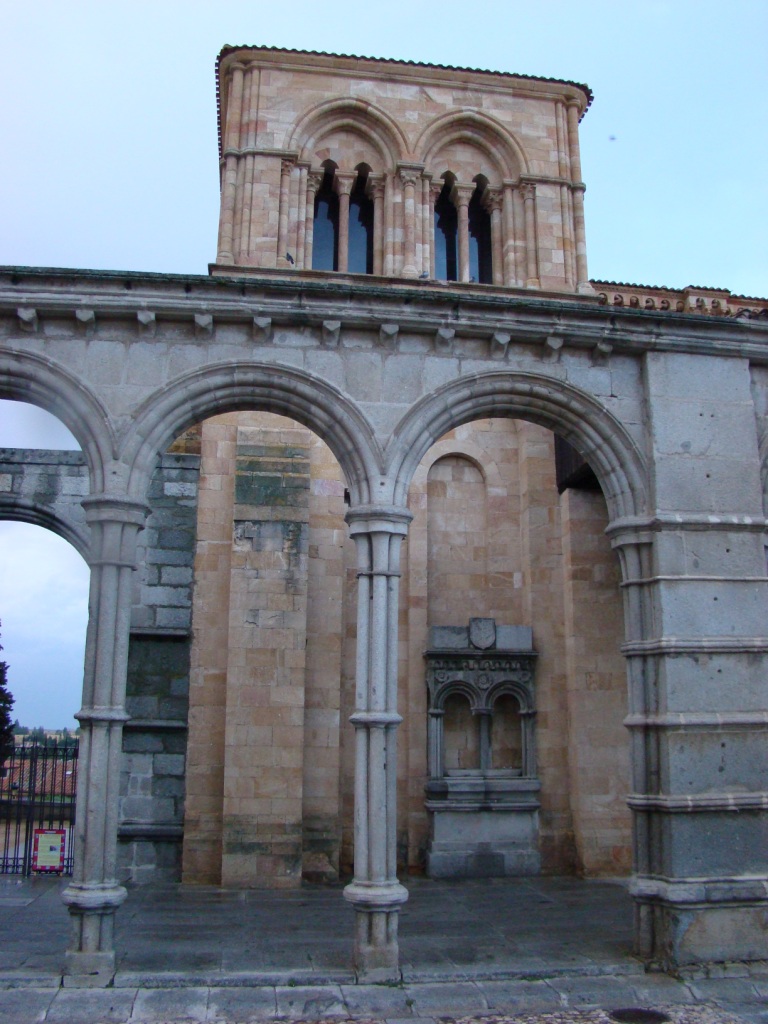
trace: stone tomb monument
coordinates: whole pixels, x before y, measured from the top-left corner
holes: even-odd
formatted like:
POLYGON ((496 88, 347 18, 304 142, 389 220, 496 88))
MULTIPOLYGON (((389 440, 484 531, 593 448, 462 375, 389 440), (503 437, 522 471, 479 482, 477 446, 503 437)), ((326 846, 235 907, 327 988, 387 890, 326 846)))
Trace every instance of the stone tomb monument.
POLYGON ((539 781, 536 775, 534 670, 536 657, 530 627, 497 625, 493 618, 471 618, 468 627, 438 626, 430 630, 430 647, 425 656, 429 703, 428 744, 429 781, 426 786, 426 806, 431 815, 431 834, 427 854, 427 873, 432 877, 467 877, 536 874, 541 869, 538 842, 539 781))

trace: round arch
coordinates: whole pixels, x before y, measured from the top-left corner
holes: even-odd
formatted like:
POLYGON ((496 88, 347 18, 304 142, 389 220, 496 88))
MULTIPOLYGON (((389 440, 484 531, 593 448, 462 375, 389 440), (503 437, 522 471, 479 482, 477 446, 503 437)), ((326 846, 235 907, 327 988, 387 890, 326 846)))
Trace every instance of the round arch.
POLYGON ((596 473, 607 502, 611 519, 640 514, 647 505, 645 461, 637 446, 622 424, 591 395, 569 384, 529 372, 492 371, 463 378, 440 388, 417 403, 401 421, 390 440, 387 452, 396 503, 404 503, 412 477, 428 449, 449 430, 475 419, 505 417, 529 420, 558 433, 581 453, 596 473))
POLYGON ((522 174, 528 173, 528 162, 522 146, 503 124, 487 114, 473 111, 445 113, 425 128, 416 143, 415 152, 418 160, 428 167, 435 153, 450 142, 461 141, 470 143, 483 151, 492 164, 499 167, 502 177, 515 180, 522 174))
POLYGON ((328 445, 341 466, 354 505, 370 503, 370 481, 381 473, 382 457, 380 447, 366 418, 343 394, 331 385, 298 369, 284 366, 232 362, 212 365, 186 374, 146 399, 135 415, 133 425, 122 446, 122 458, 129 468, 129 493, 138 500, 142 500, 160 452, 184 429, 211 416, 243 410, 270 412, 290 417, 313 431, 328 445))
POLYGON ((5 350, 0 357, 0 398, 26 402, 36 405, 58 417, 72 433, 80 444, 88 465, 91 493, 99 493, 104 490, 105 466, 115 455, 115 435, 107 413, 100 401, 71 373, 47 358, 33 354, 5 350))
POLYGON ((0 499, 0 521, 14 521, 42 527, 59 536, 72 545, 85 562, 89 564, 90 548, 90 539, 86 531, 57 515, 49 509, 29 500, 8 494, 1 494, 0 499))
POLYGON ((306 161, 320 138, 334 130, 350 130, 356 132, 378 150, 388 165, 384 170, 392 170, 408 151, 408 143, 400 127, 383 110, 368 102, 352 99, 337 99, 320 103, 308 110, 294 127, 287 144, 288 150, 298 150, 301 161, 306 161))

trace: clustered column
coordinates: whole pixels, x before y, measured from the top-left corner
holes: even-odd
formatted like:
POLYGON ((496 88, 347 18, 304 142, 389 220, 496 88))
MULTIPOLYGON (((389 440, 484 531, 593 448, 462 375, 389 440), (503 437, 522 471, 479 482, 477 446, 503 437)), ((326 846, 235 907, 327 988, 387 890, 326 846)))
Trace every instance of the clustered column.
POLYGON ((136 561, 136 540, 150 510, 145 505, 122 498, 95 496, 83 500, 92 537, 91 579, 82 708, 76 716, 81 726, 75 837, 74 874, 71 884, 64 890, 63 899, 71 914, 72 938, 66 957, 67 973, 82 985, 108 985, 114 973, 115 961, 113 934, 114 913, 128 895, 116 879, 117 816, 123 722, 128 718, 124 709, 131 607, 131 577, 136 561))
POLYGON ((356 729, 354 838, 355 842, 354 880, 345 888, 345 898, 352 903, 356 912, 355 943, 355 966, 361 976, 371 981, 399 979, 398 915, 400 907, 407 899, 407 890, 398 883, 396 869, 396 795, 397 771, 396 730, 401 720, 397 710, 397 637, 400 548, 412 515, 408 510, 394 507, 363 507, 351 510, 346 516, 357 551, 358 601, 356 679, 356 709, 350 720, 356 729))

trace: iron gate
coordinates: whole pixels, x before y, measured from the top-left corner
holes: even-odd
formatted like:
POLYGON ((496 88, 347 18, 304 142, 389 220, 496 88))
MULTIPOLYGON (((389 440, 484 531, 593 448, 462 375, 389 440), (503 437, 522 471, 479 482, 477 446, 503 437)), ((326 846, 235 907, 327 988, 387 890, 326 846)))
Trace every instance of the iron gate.
POLYGON ((75 818, 75 800, 77 777, 78 741, 65 742, 32 742, 19 744, 0 767, 0 873, 30 875, 35 868, 35 840, 45 836, 38 830, 52 830, 57 841, 63 837, 63 856, 58 867, 42 866, 39 860, 37 870, 55 870, 65 874, 72 874, 73 860, 73 830, 75 818))

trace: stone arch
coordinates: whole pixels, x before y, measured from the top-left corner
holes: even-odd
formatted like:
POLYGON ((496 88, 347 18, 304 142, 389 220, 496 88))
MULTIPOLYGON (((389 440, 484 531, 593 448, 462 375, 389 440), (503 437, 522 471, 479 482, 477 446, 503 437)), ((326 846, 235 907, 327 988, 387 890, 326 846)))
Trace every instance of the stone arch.
POLYGON ((85 561, 89 564, 90 540, 88 535, 74 524, 41 505, 15 495, 3 494, 0 497, 0 521, 15 521, 42 527, 61 537, 73 546, 85 561))
POLYGON ((26 402, 36 405, 58 417, 72 433, 80 444, 88 465, 91 493, 101 493, 105 485, 105 466, 115 457, 116 439, 108 414, 100 401, 83 383, 67 370, 47 358, 38 355, 5 350, 0 357, 0 398, 26 402))
POLYGON ((364 415, 335 387, 300 370, 290 367, 233 362, 213 365, 188 373, 149 397, 136 412, 132 428, 123 445, 123 459, 130 468, 129 492, 139 500, 143 498, 158 455, 184 429, 212 415, 243 410, 257 410, 289 416, 314 432, 329 446, 340 465, 354 505, 370 503, 370 481, 380 474, 381 452, 371 427, 364 415))
POLYGON ((338 99, 323 102, 311 108, 299 119, 288 140, 287 149, 299 151, 301 161, 310 160, 318 141, 335 131, 344 130, 357 134, 380 153, 384 170, 392 170, 408 151, 408 143, 401 129, 384 111, 370 103, 355 99, 338 99))
POLYGON ((516 180, 523 174, 528 173, 528 162, 523 148, 511 132, 500 122, 485 113, 474 111, 462 111, 443 114, 424 129, 415 146, 416 158, 428 168, 435 154, 452 142, 465 142, 479 149, 493 165, 497 167, 501 178, 516 180))
POLYGON ((435 463, 446 457, 455 456, 464 458, 477 468, 487 486, 501 486, 501 481, 496 464, 488 460, 480 447, 470 441, 453 438, 438 441, 431 446, 418 466, 413 477, 414 481, 418 479, 426 483, 430 470, 435 463))
POLYGON ((612 520, 641 513, 647 504, 645 459, 622 424, 591 395, 569 384, 529 372, 495 371, 463 378, 442 387, 416 404, 398 425, 388 445, 389 464, 394 486, 394 501, 404 503, 413 474, 430 446, 450 429, 475 419, 505 416, 530 420, 559 434, 579 451, 595 471, 604 493, 612 520))

